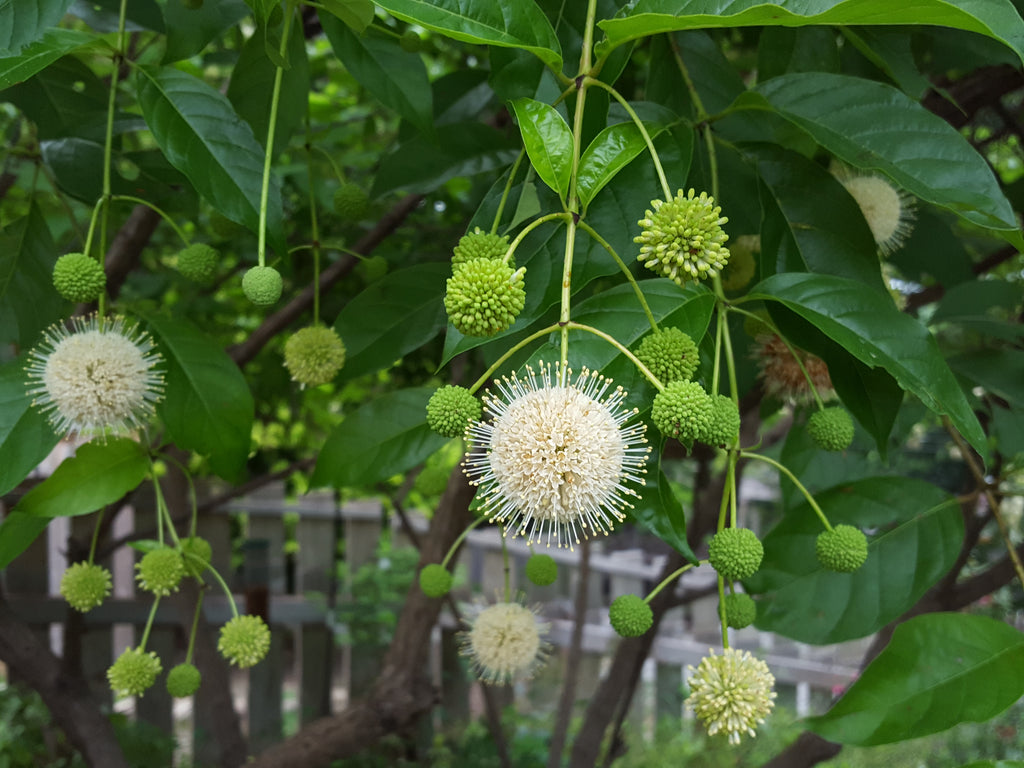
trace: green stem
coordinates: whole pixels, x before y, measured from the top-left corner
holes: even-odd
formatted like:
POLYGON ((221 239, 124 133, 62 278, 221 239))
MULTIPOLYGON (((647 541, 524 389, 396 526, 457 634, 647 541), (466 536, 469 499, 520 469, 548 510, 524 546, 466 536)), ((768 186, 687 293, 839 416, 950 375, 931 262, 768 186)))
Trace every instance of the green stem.
POLYGON ((575 322, 569 322, 564 326, 564 330, 572 329, 585 331, 593 334, 603 339, 616 348, 632 362, 637 368, 652 384, 659 392, 664 392, 665 386, 630 350, 608 334, 592 326, 575 322))
POLYGON ((504 581, 504 602, 511 602, 510 569, 509 554, 507 544, 507 531, 503 529, 501 540, 503 559, 504 581))
POLYGON ((197 516, 197 496, 194 483, 191 474, 185 466, 171 455, 165 453, 161 455, 163 459, 172 463, 180 470, 187 481, 189 486, 191 507, 192 509, 190 527, 190 536, 196 536, 197 516))
POLYGON ((489 367, 485 373, 472 384, 468 389, 471 394, 476 392, 493 374, 501 365, 517 352, 531 342, 539 338, 560 329, 558 324, 552 324, 530 335, 519 342, 502 355, 496 362, 489 367))
POLYGON ((672 200, 673 196, 658 154, 654 146, 651 137, 636 112, 624 97, 612 86, 592 77, 587 77, 583 79, 585 85, 595 85, 604 89, 617 100, 633 121, 640 133, 650 154, 664 194, 666 201, 672 200))
POLYGON ((827 530, 831 531, 832 527, 827 518, 814 498, 806 488, 787 467, 771 458, 760 454, 740 450, 739 455, 745 458, 757 459, 771 465, 785 474, 804 496, 827 530))
MULTIPOLYGON (((274 82, 272 92, 260 198, 258 253, 258 263, 261 267, 265 266, 266 240, 266 232, 269 192, 271 165, 275 136, 283 69, 278 65, 275 70, 274 82)), ((294 0, 288 0, 285 9, 285 15, 279 54, 282 60, 286 57, 291 24, 294 11, 294 0)))
POLYGON ((193 656, 194 646, 201 609, 205 593, 205 590, 200 590, 198 596, 189 638, 189 642, 186 655, 185 664, 191 664, 193 656))
MULTIPOLYGON (((176 545, 180 548, 181 544, 174 527, 172 519, 166 504, 158 478, 151 462, 151 466, 152 478, 156 500, 158 518, 161 517, 166 521, 170 534, 176 545)), ((164 541, 161 536, 161 543, 164 541)))
POLYGON ((716 326, 715 348, 713 370, 711 394, 718 394, 720 372, 722 338, 722 326, 721 317, 719 317, 719 321, 716 326))
POLYGON ((319 283, 321 252, 319 238, 318 222, 315 189, 315 182, 311 149, 312 143, 310 112, 307 100, 306 121, 307 176, 308 180, 312 244, 314 266, 313 283, 314 300, 313 307, 313 325, 319 324, 320 299, 320 288, 319 283))
POLYGON ((207 564, 207 569, 218 583, 228 599, 232 612, 233 618, 237 618, 239 614, 237 607, 232 594, 226 583, 221 576, 211 564, 207 564))
POLYGON ((539 217, 533 220, 522 229, 510 244, 508 249, 503 259, 503 263, 507 263, 523 239, 532 231, 541 225, 549 221, 562 219, 569 223, 572 221, 572 215, 566 212, 556 212, 539 217))
POLYGON ((501 220, 508 197, 522 161, 526 154, 525 149, 522 149, 512 167, 495 215, 490 232, 492 234, 496 234, 501 220))
MULTIPOLYGON (((730 395, 738 408, 739 400, 739 394, 736 369, 730 331, 728 325, 728 306, 724 303, 724 299, 720 296, 719 305, 719 321, 722 329, 725 358, 730 388, 730 395)), ((719 277, 715 275, 714 282, 716 292, 721 290, 721 282, 719 277)))
POLYGON ((737 455, 735 451, 730 451, 728 456, 729 466, 728 478, 730 485, 730 519, 732 528, 738 527, 738 499, 737 488, 736 467, 737 455))
MULTIPOLYGON (((345 181, 345 177, 340 168, 330 154, 326 150, 319 146, 310 146, 310 149, 314 149, 322 153, 331 165, 339 182, 343 183, 345 181)), ((307 112, 308 114, 308 107, 307 112)))
POLYGON ((148 207, 162 217, 167 224, 173 229, 185 246, 189 245, 190 241, 183 231, 172 219, 169 215, 156 205, 144 199, 128 195, 111 195, 111 201, 125 201, 143 205, 148 207))
MULTIPOLYGON (((663 580, 644 598, 644 602, 648 603, 670 583, 676 579, 688 570, 696 566, 692 563, 688 563, 675 571, 663 580)), ((702 564, 708 561, 701 561, 702 564)))
POLYGON ((140 643, 139 642, 138 649, 144 652, 155 617, 156 612, 160 601, 160 597, 156 596, 151 607, 140 643))
MULTIPOLYGON (((570 308, 571 280, 576 228, 576 220, 574 216, 567 224, 561 291, 559 324, 561 328, 560 339, 560 365, 558 374, 560 386, 564 385, 566 373, 568 366, 568 333, 570 321, 570 308)), ((581 93, 579 98, 583 98, 581 93)))
POLYGON ((723 487, 723 494, 720 503, 720 507, 716 530, 720 532, 726 527, 726 523, 729 506, 729 499, 732 488, 732 484, 729 479, 735 470, 735 463, 730 461, 727 465, 727 472, 726 481, 723 487))
POLYGON ((703 133, 710 164, 712 191, 712 197, 717 201, 719 194, 717 156, 713 138, 707 120, 709 116, 705 108, 685 63, 682 58, 677 46, 675 39, 670 36, 670 43, 677 66, 686 85, 697 114, 696 119, 703 133))
POLYGON ((719 597, 719 610, 721 626, 723 649, 729 649, 728 625, 724 607, 725 601, 724 579, 720 574, 717 578, 717 582, 719 597))
POLYGON ((99 217, 99 213, 105 199, 101 196, 94 205, 91 216, 83 251, 85 255, 90 255, 95 227, 97 221, 99 217))
POLYGON ((487 520, 486 516, 480 516, 469 525, 459 536, 451 546, 442 561, 441 566, 446 569, 449 561, 470 532, 478 526, 487 520))
POLYGON ((94 557, 104 511, 102 507, 97 514, 93 533, 91 539, 90 548, 88 558, 88 563, 92 565, 94 557))
POLYGON ((603 247, 612 257, 631 285, 653 330, 657 331, 658 327, 644 295, 634 276, 612 246, 595 230, 584 221, 580 220, 577 225, 603 247))

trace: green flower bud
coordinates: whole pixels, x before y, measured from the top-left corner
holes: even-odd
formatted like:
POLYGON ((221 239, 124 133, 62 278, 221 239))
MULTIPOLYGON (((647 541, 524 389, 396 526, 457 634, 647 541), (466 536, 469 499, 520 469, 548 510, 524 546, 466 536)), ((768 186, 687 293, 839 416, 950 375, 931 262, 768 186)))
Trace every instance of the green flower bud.
POLYGON ((465 388, 454 385, 446 385, 434 392, 427 404, 427 423, 433 431, 445 437, 457 437, 462 436, 469 424, 480 419, 482 411, 481 402, 465 388))
POLYGON ((757 611, 756 604, 750 596, 744 593, 726 594, 723 606, 727 624, 730 628, 742 629, 754 623, 757 611))
POLYGON ((284 350, 284 363, 293 381, 300 383, 303 388, 307 386, 317 386, 330 382, 342 367, 346 357, 346 349, 341 339, 333 328, 322 325, 314 325, 299 330, 287 340, 284 350))
POLYGON ((246 297, 254 304, 258 306, 268 306, 274 304, 280 299, 283 289, 283 284, 281 276, 275 268, 256 266, 249 269, 243 277, 242 286, 246 297))
POLYGON ((178 253, 177 258, 177 268, 180 273, 191 281, 204 285, 210 283, 214 277, 219 259, 218 251, 205 243, 193 243, 178 253))
POLYGON ((168 693, 175 698, 185 698, 193 695, 199 688, 201 681, 201 674, 193 664, 181 663, 172 668, 168 674, 166 682, 168 693))
MULTIPOLYGON (((462 237, 457 245, 453 250, 452 265, 460 265, 475 259, 503 260, 509 246, 509 236, 501 236, 485 232, 476 226, 473 231, 462 237)), ((514 256, 507 263, 511 268, 515 268, 514 256)))
POLYGON ((358 185, 346 182, 341 184, 334 194, 333 203, 335 211, 339 217, 352 222, 361 221, 366 215, 369 199, 367 193, 358 185))
POLYGON ((838 524, 830 531, 826 530, 817 536, 816 543, 816 552, 819 562, 827 569, 841 573, 850 573, 859 569, 866 560, 868 553, 868 543, 864 534, 858 529, 852 526, 844 524, 838 524))
POLYGON ((185 572, 185 566, 181 554, 176 550, 168 547, 164 547, 147 552, 139 563, 135 566, 138 571, 136 578, 142 588, 158 596, 166 596, 176 591, 185 572))
POLYGON ((740 414, 737 406, 731 398, 723 395, 711 396, 712 406, 710 413, 709 424, 702 441, 710 445, 725 447, 732 445, 739 431, 740 425, 740 414))
POLYGON ((557 563, 550 555, 542 554, 533 554, 527 561, 525 571, 526 576, 532 583, 538 586, 547 586, 554 583, 557 579, 558 569, 557 563))
POLYGON ((525 267, 516 271, 499 261, 476 259, 454 267, 453 276, 448 279, 445 306, 450 321, 459 332, 468 336, 488 337, 509 329, 525 305, 525 291, 523 281, 525 267))
POLYGON ((609 620, 616 633, 623 637, 637 637, 647 632, 653 624, 653 613, 648 604, 639 596, 632 594, 626 594, 615 599, 609 608, 609 620))
POLYGON ((728 237, 720 226, 729 220, 720 216, 721 208, 714 205, 714 200, 703 192, 697 198, 692 187, 686 197, 681 189, 671 201, 653 200, 654 211, 648 210, 644 218, 637 223, 645 229, 633 241, 641 245, 639 257, 646 267, 682 285, 687 280, 698 281, 713 277, 719 274, 729 260, 729 251, 724 245, 728 237))
POLYGON ((82 253, 69 253, 59 257, 54 266, 52 278, 54 287, 66 299, 76 302, 89 302, 97 300, 105 288, 106 276, 102 265, 96 260, 82 253))
POLYGON ((138 648, 127 648, 107 670, 107 678, 113 692, 119 696, 140 696, 153 685, 162 668, 159 658, 152 652, 147 652, 138 648))
POLYGON ((263 659, 269 650, 271 641, 270 630, 260 617, 252 615, 240 615, 233 618, 221 628, 218 644, 218 651, 230 662, 242 668, 251 667, 263 659))
POLYGON ((652 419, 658 428, 665 436, 678 438, 685 445, 691 445, 694 440, 702 440, 710 426, 713 401, 698 382, 676 381, 667 385, 665 390, 655 397, 652 408, 652 419))
POLYGON ((692 338, 676 327, 670 327, 650 333, 644 337, 636 351, 636 356, 662 383, 667 384, 676 381, 689 381, 698 367, 699 361, 698 347, 692 338))
POLYGON ((848 448, 852 443, 854 436, 854 427, 850 414, 842 407, 835 406, 816 411, 809 419, 807 426, 808 433, 816 445, 823 450, 835 452, 840 452, 848 448))
POLYGON ((753 531, 745 528, 726 528, 715 534, 709 545, 709 561, 713 568, 728 582, 745 579, 752 575, 759 569, 763 556, 763 546, 753 531))
POLYGON ((71 565, 63 574, 60 585, 60 593, 72 608, 84 613, 101 604, 110 593, 112 589, 112 578, 110 572, 105 568, 97 564, 82 562, 78 562, 71 565))
POLYGON ((181 552, 186 573, 193 577, 199 577, 210 563, 212 556, 212 547, 208 541, 198 536, 181 539, 181 552))
POLYGON ((439 598, 447 595, 452 586, 453 580, 452 574, 440 564, 428 564, 420 571, 419 582, 421 589, 426 596, 433 598, 439 598))

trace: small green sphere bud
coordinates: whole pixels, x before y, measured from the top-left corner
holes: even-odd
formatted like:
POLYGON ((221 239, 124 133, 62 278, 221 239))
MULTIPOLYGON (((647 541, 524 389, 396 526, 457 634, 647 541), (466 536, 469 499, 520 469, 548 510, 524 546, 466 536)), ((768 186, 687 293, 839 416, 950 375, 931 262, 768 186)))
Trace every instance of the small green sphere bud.
POLYGON ((555 582, 557 578, 558 568, 556 561, 549 555, 545 554, 533 554, 527 561, 525 572, 528 579, 534 584, 538 586, 547 586, 555 582))
POLYGON ((185 566, 182 556, 177 550, 167 547, 148 551, 136 566, 138 573, 136 577, 141 587, 157 596, 166 596, 176 591, 185 572, 185 566))
POLYGON ((702 441, 710 445, 727 447, 733 444, 740 428, 740 414, 737 406, 731 398, 723 395, 711 396, 712 408, 710 412, 710 421, 702 441))
POLYGON ((258 306, 269 306, 277 302, 281 296, 283 289, 283 284, 281 276, 277 270, 271 267, 256 266, 249 269, 243 277, 242 286, 246 297, 254 304, 258 306))
POLYGON ((819 562, 829 570, 841 573, 852 573, 862 566, 868 556, 868 544, 865 535, 858 529, 852 526, 844 524, 838 524, 830 531, 826 530, 817 536, 816 543, 816 552, 819 562))
POLYGON ((653 624, 653 613, 648 604, 639 596, 632 594, 626 594, 615 599, 609 608, 609 620, 616 633, 623 637, 638 637, 647 632, 653 624))
POLYGON ((162 668, 159 658, 152 652, 147 652, 138 648, 127 648, 107 670, 107 678, 113 692, 119 696, 140 696, 153 685, 162 668))
POLYGON ((177 258, 177 270, 189 280, 204 285, 209 284, 214 277, 219 258, 218 253, 215 249, 204 243, 193 243, 178 253, 177 258))
POLYGON ((338 216, 349 221, 361 221, 366 214, 369 200, 366 192, 358 185, 346 182, 340 185, 334 194, 333 201, 334 209, 338 216))
POLYGON ((181 552, 186 573, 193 577, 199 577, 210 563, 212 556, 212 547, 208 541, 198 536, 181 539, 181 552))
POLYGON ((509 329, 525 305, 525 290, 523 280, 525 267, 516 271, 499 261, 483 259, 475 259, 453 267, 453 276, 447 280, 447 289, 444 301, 449 320, 460 333, 469 336, 488 337, 509 329))
POLYGON ((759 569, 763 556, 763 546, 753 531, 746 528, 726 528, 715 534, 709 545, 709 561, 713 568, 728 582, 745 579, 751 576, 759 569))
POLYGON ((676 381, 667 385, 665 391, 660 393, 655 397, 652 408, 652 419, 658 428, 665 436, 677 438, 680 442, 689 445, 695 440, 702 440, 710 426, 713 401, 698 382, 676 381))
POLYGON ((333 328, 322 325, 314 325, 299 330, 287 340, 284 350, 284 363, 292 378, 304 388, 308 386, 314 387, 330 382, 344 365, 346 354, 346 349, 341 339, 333 328))
POLYGON ((420 51, 421 47, 421 40, 418 34, 411 29, 406 29, 399 40, 399 44, 403 51, 410 53, 416 53, 420 51))
POLYGON ((690 381, 699 363, 698 348, 693 339, 678 328, 670 327, 650 333, 644 337, 636 351, 636 356, 660 380, 666 384, 676 381, 690 381))
POLYGON ((426 596, 433 598, 439 598, 447 595, 453 585, 453 576, 449 571, 439 564, 428 564, 420 571, 419 582, 421 589, 426 596))
POLYGON ((60 585, 60 593, 72 608, 84 613, 100 605, 110 593, 112 589, 112 578, 110 572, 105 568, 97 564, 82 562, 78 562, 71 565, 63 574, 60 585))
POLYGON ((263 659, 269 650, 271 641, 270 630, 260 617, 253 615, 240 615, 233 618, 221 628, 218 644, 218 650, 225 659, 241 668, 251 667, 263 659))
POLYGON ((482 411, 481 402, 465 388, 454 385, 446 385, 434 392, 427 404, 427 422, 432 430, 445 437, 461 437, 470 423, 480 419, 482 411))
MULTIPOLYGON (((453 250, 452 265, 460 265, 475 259, 503 260, 509 246, 509 236, 501 236, 485 232, 479 227, 475 227, 473 231, 463 236, 453 250)), ((515 269, 514 255, 508 262, 509 267, 515 269)))
POLYGON ((852 443, 854 436, 854 426, 849 413, 843 407, 833 406, 815 412, 808 421, 807 427, 808 433, 816 445, 823 450, 835 452, 840 452, 848 448, 852 443))
POLYGON ((168 693, 175 698, 185 698, 193 695, 199 688, 201 681, 201 674, 193 664, 183 663, 177 665, 171 669, 167 676, 166 685, 168 693))
POLYGON ((743 235, 736 238, 730 248, 730 258, 728 263, 721 273, 721 279, 723 290, 730 292, 740 291, 750 283, 755 276, 757 268, 755 253, 759 254, 761 249, 760 235, 743 235))
POLYGON ((742 629, 754 623, 757 611, 755 602, 750 596, 744 593, 726 594, 723 606, 727 624, 730 628, 742 629))
POLYGON ((59 257, 54 266, 52 278, 54 287, 66 299, 76 302, 89 302, 97 300, 105 288, 106 276, 103 268, 98 261, 82 253, 69 253, 59 257))
POLYGON ((644 230, 633 242, 641 245, 639 259, 646 267, 682 285, 686 280, 698 281, 717 276, 729 261, 729 251, 723 244, 729 239, 720 226, 729 220, 719 215, 721 210, 704 191, 696 198, 694 189, 689 190, 688 196, 680 189, 671 201, 653 200, 652 207, 638 223, 644 230))

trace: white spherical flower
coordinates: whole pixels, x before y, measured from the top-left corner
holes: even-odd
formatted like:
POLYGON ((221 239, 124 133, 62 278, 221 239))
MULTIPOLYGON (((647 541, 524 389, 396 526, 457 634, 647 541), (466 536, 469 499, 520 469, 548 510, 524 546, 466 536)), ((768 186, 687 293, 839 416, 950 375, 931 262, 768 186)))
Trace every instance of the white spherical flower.
POLYGON ((499 395, 484 394, 485 418, 470 425, 466 434, 472 444, 462 465, 471 483, 481 487, 483 513, 517 535, 523 535, 529 540, 570 546, 598 532, 607 534, 616 520, 621 522, 629 498, 639 496, 632 486, 643 485, 647 454, 644 424, 625 425, 638 411, 622 406, 626 394, 620 386, 609 392, 613 382, 601 375, 584 369, 573 382, 571 371, 541 363, 539 375, 527 366, 525 378, 507 377, 495 382, 499 395))
POLYGON ((773 708, 776 693, 772 690, 775 680, 766 663, 752 656, 749 652, 726 648, 719 657, 710 649, 710 655, 702 659, 696 670, 690 664, 687 668, 691 693, 687 701, 711 737, 722 731, 734 745, 740 743, 742 735, 756 736, 755 726, 762 723, 773 708))
POLYGON ((879 250, 887 256, 900 248, 912 231, 915 212, 912 198, 905 192, 897 188, 886 178, 873 174, 859 174, 842 167, 836 173, 836 177, 858 204, 879 250))
POLYGON ((71 330, 56 324, 44 332, 44 339, 28 354, 29 393, 59 433, 102 434, 109 431, 122 433, 146 423, 152 416, 155 403, 162 398, 163 375, 155 368, 162 360, 149 335, 122 317, 104 318, 93 315, 73 318, 71 330))
POLYGON ((460 634, 461 652, 470 658, 477 676, 486 683, 494 685, 505 685, 517 679, 527 678, 546 661, 551 646, 544 640, 550 625, 539 620, 534 611, 516 602, 500 602, 481 609, 477 615, 468 621, 469 629, 460 634))

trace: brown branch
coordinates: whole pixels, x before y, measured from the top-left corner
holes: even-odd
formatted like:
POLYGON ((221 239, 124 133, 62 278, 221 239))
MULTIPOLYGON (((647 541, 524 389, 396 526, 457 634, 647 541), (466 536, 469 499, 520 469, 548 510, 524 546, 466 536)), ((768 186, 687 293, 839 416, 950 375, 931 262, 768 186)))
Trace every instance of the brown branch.
POLYGON ((160 216, 147 206, 136 205, 125 222, 118 231, 106 254, 105 268, 107 275, 107 293, 112 299, 117 297, 129 273, 137 266, 141 252, 148 242, 160 221, 160 216))

